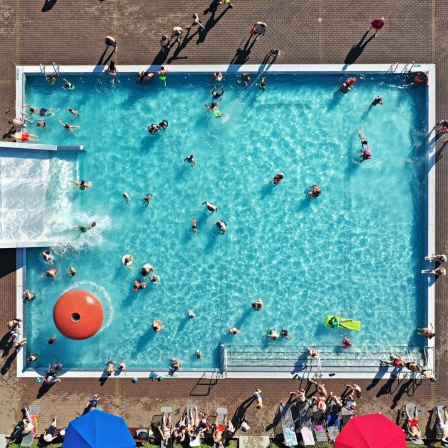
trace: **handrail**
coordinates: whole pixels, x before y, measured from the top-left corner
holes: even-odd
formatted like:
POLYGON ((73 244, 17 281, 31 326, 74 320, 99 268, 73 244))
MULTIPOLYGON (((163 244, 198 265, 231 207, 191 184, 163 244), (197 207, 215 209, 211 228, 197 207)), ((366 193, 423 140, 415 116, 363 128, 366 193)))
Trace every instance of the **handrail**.
POLYGON ((406 71, 409 72, 410 72, 414 66, 415 64, 414 60, 412 63, 409 63, 405 65, 401 71, 401 73, 404 73, 408 67, 409 66, 411 67, 406 71))
POLYGON ((397 70, 399 63, 397 62, 393 64, 392 64, 388 70, 387 69, 386 73, 393 73, 397 70))

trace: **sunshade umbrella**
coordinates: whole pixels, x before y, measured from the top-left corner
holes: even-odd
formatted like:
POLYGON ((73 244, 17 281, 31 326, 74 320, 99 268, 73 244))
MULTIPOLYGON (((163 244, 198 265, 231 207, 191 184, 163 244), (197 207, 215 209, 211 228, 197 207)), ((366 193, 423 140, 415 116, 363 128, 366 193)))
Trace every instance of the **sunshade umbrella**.
POLYGON ((124 418, 95 409, 70 422, 66 432, 63 444, 63 448, 103 448, 107 447, 122 448, 135 448, 136 444, 130 432, 124 418))
POLYGON ((405 431, 382 414, 371 414, 369 415, 363 415, 354 417, 349 420, 335 440, 335 448, 406 448, 405 431))

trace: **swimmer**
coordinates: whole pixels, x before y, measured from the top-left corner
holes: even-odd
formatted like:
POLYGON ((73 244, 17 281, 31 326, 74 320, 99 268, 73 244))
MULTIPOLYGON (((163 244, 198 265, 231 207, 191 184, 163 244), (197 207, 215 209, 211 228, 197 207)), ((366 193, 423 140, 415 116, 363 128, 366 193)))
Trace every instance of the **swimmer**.
POLYGON ((131 200, 131 198, 128 193, 124 192, 122 195, 125 199, 127 202, 131 200))
POLYGON ((159 76, 165 76, 170 72, 162 65, 159 71, 157 72, 159 76))
POLYGON ((170 361, 171 365, 171 369, 174 371, 178 371, 181 366, 181 361, 177 358, 172 358, 170 361))
POLYGON ((199 359, 202 357, 202 354, 200 350, 198 349, 195 354, 198 360, 199 359))
POLYGON ((54 113, 50 111, 54 110, 52 108, 46 109, 48 108, 37 108, 33 106, 30 104, 24 104, 21 108, 28 107, 29 107, 29 114, 24 112, 21 113, 24 115, 31 115, 35 114, 44 117, 48 117, 55 114, 54 113))
POLYGON ((448 261, 448 257, 446 255, 442 254, 441 255, 437 255, 429 257, 430 256, 425 257, 425 260, 428 261, 433 262, 444 263, 448 261))
POLYGON ((126 369, 126 365, 125 365, 124 361, 121 361, 119 364, 118 370, 119 369, 120 371, 124 371, 126 369))
POLYGON ((68 274, 70 277, 74 277, 75 276, 77 272, 75 268, 74 267, 70 267, 68 270, 68 274))
POLYGON ((74 85, 64 78, 63 79, 65 83, 63 87, 66 90, 72 90, 74 89, 74 85))
POLYGON ((372 159, 371 151, 368 149, 364 149, 361 154, 361 161, 369 160, 372 159))
POLYGON ((79 114, 80 113, 72 108, 69 108, 63 111, 67 111, 71 113, 74 117, 78 117, 79 114))
MULTIPOLYGON (((34 293, 32 293, 28 290, 25 290, 22 296, 24 300, 30 301, 36 299, 37 297, 38 296, 34 293)), ((42 274, 41 277, 43 276, 42 274)))
POLYGON ((263 76, 261 78, 260 89, 264 91, 266 90, 266 86, 265 79, 263 76))
POLYGON ((351 329, 343 324, 345 322, 350 322, 353 320, 351 319, 343 319, 336 315, 334 315, 329 319, 328 323, 331 328, 336 328, 340 327, 348 329, 351 329))
POLYGON ((57 274, 57 269, 54 267, 51 268, 40 275, 40 277, 47 276, 45 277, 50 277, 53 279, 52 282, 53 283, 57 274))
POLYGON ((251 304, 253 310, 258 311, 260 311, 264 306, 264 304, 261 298, 259 298, 259 299, 251 304))
POLYGON ((84 180, 78 181, 71 180, 71 182, 75 184, 81 190, 85 190, 91 187, 91 181, 90 183, 86 183, 84 180))
POLYGON ((152 327, 155 333, 156 332, 160 332, 164 327, 163 322, 160 320, 154 320, 152 323, 152 327))
POLYGON ((228 330, 229 335, 230 334, 234 334, 233 335, 237 334, 241 334, 241 330, 238 329, 234 327, 233 327, 228 330))
POLYGON ((148 128, 148 132, 152 135, 153 135, 160 130, 160 128, 159 126, 155 124, 151 124, 148 128))
POLYGON ((168 127, 168 122, 167 120, 163 120, 159 123, 159 127, 166 130, 168 127))
POLYGON ((267 183, 273 182, 274 184, 274 186, 279 184, 283 181, 284 177, 284 174, 282 173, 277 173, 273 178, 268 180, 267 183))
POLYGON ((151 195, 153 194, 147 194, 143 199, 145 202, 145 207, 147 207, 151 201, 153 196, 151 195))
POLYGON ((219 82, 221 82, 223 78, 223 76, 221 72, 215 72, 213 75, 213 80, 215 80, 219 82))
POLYGON ((213 203, 206 201, 202 203, 202 205, 206 205, 207 209, 212 212, 216 212, 218 211, 218 207, 213 204, 213 203))
POLYGON ((243 73, 241 76, 243 81, 243 83, 244 81, 246 85, 251 81, 250 75, 248 73, 243 73))
POLYGON ((122 262, 126 268, 132 269, 131 266, 133 259, 132 255, 128 255, 130 254, 126 255, 122 258, 122 262))
POLYGON ((204 104, 207 110, 211 110, 214 109, 219 106, 219 102, 212 102, 210 105, 204 104))
POLYGON ((194 233, 197 233, 198 232, 197 221, 196 219, 193 219, 191 227, 192 228, 194 233))
POLYGON ((36 123, 37 127, 46 127, 46 125, 45 118, 42 118, 36 123))
POLYGON ((319 351, 317 349, 313 348, 308 348, 307 352, 309 356, 310 356, 314 359, 318 359, 319 357, 319 351))
POLYGON ((265 335, 268 337, 274 339, 272 340, 277 340, 280 336, 280 334, 276 331, 277 330, 269 329, 267 334, 265 335))
POLYGON ((13 137, 14 141, 19 142, 23 142, 30 141, 34 142, 38 141, 38 136, 34 134, 18 132, 13 133, 13 137))
POLYGON ((160 283, 160 277, 156 275, 152 275, 150 278, 150 280, 151 282, 156 284, 160 283))
POLYGON ((400 369, 404 367, 405 366, 405 362, 403 358, 399 356, 394 355, 390 355, 391 360, 390 361, 386 360, 379 360, 381 364, 386 364, 394 367, 400 369))
POLYGON ((352 90, 352 85, 357 82, 357 80, 354 76, 353 78, 348 78, 342 85, 340 89, 342 93, 346 93, 352 90))
POLYGON ((145 282, 141 282, 137 280, 135 280, 134 283, 134 288, 133 286, 134 292, 136 292, 141 289, 145 289, 147 285, 147 283, 145 282))
POLYGON ((50 250, 45 250, 42 252, 42 256, 45 261, 51 264, 53 264, 53 258, 50 252, 50 250))
POLYGON ((82 232, 80 233, 84 233, 92 229, 96 226, 96 222, 92 222, 87 228, 82 226, 72 226, 73 229, 78 229, 82 232))
POLYGON ((286 329, 282 329, 280 333, 281 336, 288 339, 291 339, 292 337, 288 330, 286 329))
POLYGON ((382 98, 379 96, 377 96, 373 101, 371 105, 374 106, 376 106, 378 104, 382 105, 384 104, 382 98))
POLYGON ((195 168, 194 167, 195 161, 194 156, 192 153, 191 155, 187 157, 183 160, 185 162, 186 160, 189 164, 190 162, 191 169, 195 168))
POLYGON ((74 129, 78 129, 81 127, 79 126, 71 125, 68 123, 63 123, 59 117, 58 116, 58 120, 63 127, 68 131, 72 131, 74 129))
POLYGON ((109 75, 113 77, 116 76, 117 72, 117 67, 116 69, 115 61, 112 60, 110 63, 111 64, 107 67, 106 68, 105 72, 109 75))
POLYGON ((429 269, 423 270, 420 272, 423 274, 428 274, 438 276, 445 276, 446 274, 446 269, 444 268, 437 268, 433 270, 429 269))
POLYGON ((188 315, 190 320, 191 319, 195 317, 196 317, 196 315, 192 310, 188 310, 188 315))
POLYGON ((27 360, 29 361, 27 362, 33 362, 37 360, 38 358, 38 354, 33 353, 33 354, 30 355, 27 360))
POLYGON ((151 82, 154 76, 154 73, 144 72, 146 71, 140 71, 137 75, 137 83, 141 83, 142 81, 149 82, 147 83, 151 82))
POLYGON ((146 263, 146 264, 142 266, 141 273, 141 275, 146 277, 147 276, 152 272, 154 272, 154 268, 148 263, 146 263))
POLYGON ((222 234, 225 234, 227 229, 227 225, 225 221, 221 220, 214 223, 219 229, 222 234))
POLYGON ((218 99, 220 97, 224 94, 224 88, 225 87, 221 86, 221 92, 218 92, 216 89, 216 85, 211 93, 214 99, 218 99))
POLYGON ((308 192, 308 196, 313 197, 319 197, 321 194, 321 190, 319 186, 315 184, 309 187, 312 190, 308 192))
POLYGON ((58 76, 54 74, 52 75, 46 75, 45 78, 47 82, 49 82, 50 85, 54 85, 58 77, 58 76))
POLYGON ((27 338, 23 338, 23 339, 15 343, 14 345, 16 349, 16 353, 17 351, 18 353, 23 346, 23 345, 27 344, 27 338))
POLYGON ((109 361, 107 363, 107 367, 106 371, 108 376, 111 376, 115 371, 114 363, 110 358, 109 361))
POLYGON ((435 335, 434 329, 432 324, 429 324, 429 328, 417 328, 414 330, 418 332, 416 333, 421 336, 423 336, 429 339, 432 339, 435 335))

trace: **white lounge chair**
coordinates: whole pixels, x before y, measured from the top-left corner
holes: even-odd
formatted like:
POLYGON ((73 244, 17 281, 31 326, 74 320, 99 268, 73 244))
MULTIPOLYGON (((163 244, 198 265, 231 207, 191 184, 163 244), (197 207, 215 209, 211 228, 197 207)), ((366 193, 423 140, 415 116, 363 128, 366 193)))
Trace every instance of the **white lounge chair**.
POLYGON ((298 405, 300 419, 299 417, 299 426, 302 437, 303 442, 305 446, 315 446, 315 442, 313 434, 312 416, 310 414, 310 406, 308 402, 299 404, 298 405))

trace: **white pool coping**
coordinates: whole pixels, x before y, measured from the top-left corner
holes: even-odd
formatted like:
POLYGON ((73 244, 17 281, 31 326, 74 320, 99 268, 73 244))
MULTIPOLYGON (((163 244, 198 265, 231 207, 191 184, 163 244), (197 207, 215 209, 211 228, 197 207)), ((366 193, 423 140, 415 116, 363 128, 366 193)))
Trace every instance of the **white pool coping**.
MULTIPOLYGON (((428 255, 436 254, 435 235, 435 221, 436 217, 435 202, 435 159, 436 151, 435 130, 436 72, 434 64, 397 64, 355 64, 351 65, 337 64, 286 64, 250 65, 183 65, 179 66, 167 65, 170 73, 204 73, 211 74, 218 71, 225 73, 304 73, 337 74, 346 75, 368 73, 380 74, 391 73, 399 74, 408 72, 409 70, 426 72, 429 76, 427 118, 427 173, 428 177, 427 190, 428 223, 427 250, 428 255)), ((182 369, 172 377, 168 376, 167 368, 153 370, 164 378, 291 378, 295 371, 291 365, 291 369, 283 369, 279 371, 266 366, 265 370, 227 371, 221 372, 216 369, 203 371, 182 369)), ((324 378, 334 373, 334 379, 367 379, 388 377, 393 369, 370 371, 366 371, 360 366, 356 371, 353 367, 336 369, 326 372, 324 365, 320 375, 324 378)), ((23 303, 22 294, 25 288, 26 270, 26 248, 17 248, 17 285, 16 289, 17 317, 23 318, 23 303)), ((41 74, 40 66, 17 66, 16 71, 16 111, 21 110, 24 103, 26 74, 41 74)), ((59 66, 61 76, 72 74, 99 74, 105 71, 105 66, 67 66, 59 66)), ((428 323, 435 323, 435 280, 428 275, 427 309, 428 323)), ((26 349, 22 350, 17 359, 17 376, 30 378, 45 375, 45 369, 24 371, 26 349)), ((64 372, 60 377, 85 378, 97 378, 104 375, 104 370, 88 370, 84 371, 72 369, 64 372)), ((118 65, 119 74, 130 74, 135 75, 142 70, 152 72, 158 71, 161 66, 118 65)), ((127 370, 109 378, 147 378, 152 369, 142 370, 127 370)), ((427 364, 431 369, 435 364, 435 343, 434 339, 427 339, 428 356, 427 364)), ((47 66, 46 70, 47 74, 53 73, 53 66, 47 66)), ((306 376, 314 374, 317 370, 309 370, 306 376)), ((399 376, 410 374, 403 371, 399 376)))

